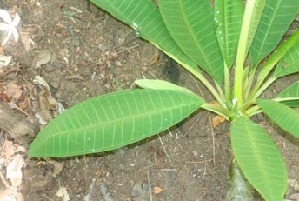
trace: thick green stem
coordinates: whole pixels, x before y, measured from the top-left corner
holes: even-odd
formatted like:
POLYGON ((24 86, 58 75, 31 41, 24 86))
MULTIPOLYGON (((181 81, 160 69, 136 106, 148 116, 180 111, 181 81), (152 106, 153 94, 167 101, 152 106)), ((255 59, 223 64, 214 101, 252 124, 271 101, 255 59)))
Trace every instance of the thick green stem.
POLYGON ((244 178, 239 166, 238 165, 234 159, 231 163, 230 168, 230 178, 229 183, 230 181, 229 189, 227 197, 227 200, 232 201, 240 201, 238 200, 246 201, 250 201, 254 200, 254 199, 251 192, 252 188, 249 184, 244 178))

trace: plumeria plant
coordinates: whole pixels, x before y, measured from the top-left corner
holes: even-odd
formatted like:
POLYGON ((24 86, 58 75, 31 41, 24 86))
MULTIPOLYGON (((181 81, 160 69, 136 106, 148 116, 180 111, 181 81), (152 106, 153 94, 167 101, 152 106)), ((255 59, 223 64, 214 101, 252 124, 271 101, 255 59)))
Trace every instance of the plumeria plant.
MULTIPOLYGON (((67 157, 111 150, 130 144, 163 131, 176 124, 198 110, 203 109, 211 111, 224 118, 231 123, 230 130, 231 148, 235 159, 234 167, 241 170, 238 175, 245 178, 260 194, 267 201, 282 201, 287 188, 287 173, 286 166, 279 151, 265 130, 249 118, 262 112, 266 115, 281 128, 295 137, 299 138, 299 114, 293 109, 299 107, 299 82, 293 84, 269 99, 261 98, 264 91, 279 78, 299 72, 299 31, 297 30, 287 39, 282 38, 295 18, 299 11, 299 0, 252 0, 248 1, 236 0, 216 0, 212 3, 208 0, 158 0, 157 5, 150 0, 90 0, 99 7, 107 11, 113 16, 135 29, 137 36, 143 38, 153 44, 180 64, 202 83, 216 99, 212 102, 206 102, 198 95, 185 88, 160 80, 141 79, 134 82, 142 89, 138 89, 114 92, 87 100, 72 107, 57 117, 39 133, 31 145, 29 152, 30 157, 67 157)), ((238 195, 237 189, 229 199, 236 200, 241 197, 245 200, 250 200, 245 193, 238 195)))

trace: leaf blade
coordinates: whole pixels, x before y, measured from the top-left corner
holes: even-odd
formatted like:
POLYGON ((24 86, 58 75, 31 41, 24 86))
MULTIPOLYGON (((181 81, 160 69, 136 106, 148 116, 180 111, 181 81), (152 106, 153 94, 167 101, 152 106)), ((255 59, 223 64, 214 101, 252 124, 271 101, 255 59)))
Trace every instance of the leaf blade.
POLYGON ((216 32, 218 43, 222 52, 223 57, 226 61, 228 67, 230 67, 234 61, 235 57, 240 33, 242 24, 242 19, 244 12, 244 10, 242 2, 238 0, 215 0, 215 7, 214 12, 216 24, 216 32))
POLYGON ((223 76, 223 60, 221 52, 217 42, 212 9, 208 0, 200 1, 167 0, 159 0, 159 9, 165 24, 171 36, 188 57, 192 59, 196 63, 212 77, 216 80, 217 83, 221 83, 223 76))
POLYGON ((274 75, 276 77, 281 77, 294 73, 298 72, 299 70, 298 65, 299 67, 299 30, 297 30, 287 41, 289 46, 287 47, 289 48, 280 60, 277 65, 275 70, 274 75))
POLYGON ((296 84, 291 85, 285 89, 281 91, 278 95, 276 99, 277 100, 282 103, 290 107, 299 107, 299 82, 294 83, 296 84))
POLYGON ((259 126, 252 122, 248 118, 242 117, 237 119, 232 123, 231 130, 231 142, 233 151, 236 159, 244 174, 248 180, 263 197, 266 200, 277 201, 281 201, 287 188, 287 171, 284 162, 280 153, 273 142, 265 131, 259 126))
POLYGON ((295 137, 299 138, 299 113, 285 105, 271 100, 262 99, 258 99, 257 101, 258 105, 262 108, 263 112, 266 113, 269 118, 275 122, 279 127, 293 135, 295 137))
MULTIPOLYGON (((253 90, 252 90, 254 94, 259 88, 260 88, 265 80, 269 75, 275 66, 276 67, 277 63, 282 60, 283 57, 288 54, 289 51, 293 49, 296 43, 299 39, 299 30, 297 30, 293 35, 289 37, 286 41, 279 45, 277 49, 270 56, 268 60, 262 65, 259 73, 257 79, 256 84, 253 90)), ((279 74, 282 73, 281 77, 283 74, 283 70, 276 68, 276 69, 274 72, 274 77, 279 77, 279 74)))
POLYGON ((285 0, 266 0, 266 4, 261 17, 254 40, 250 48, 250 53, 252 65, 255 66, 265 57, 272 51, 273 51, 280 41, 282 37, 289 27, 295 18, 299 10, 299 1, 295 0, 283 1, 285 0))
POLYGON ((251 1, 247 1, 244 13, 242 26, 240 39, 239 40, 239 44, 238 51, 241 51, 240 55, 241 55, 245 58, 253 41, 254 37, 256 33, 259 22, 262 15, 263 10, 265 6, 265 1, 267 0, 253 0, 251 1), (246 44, 244 47, 243 41, 245 40, 246 44))
POLYGON ((164 130, 177 123, 199 108, 202 103, 202 99, 183 92, 162 90, 133 90, 131 91, 123 91, 107 94, 103 96, 92 98, 74 106, 57 117, 37 135, 30 147, 29 153, 30 157, 62 157, 80 155, 85 154, 112 150, 128 144, 130 144, 150 136, 164 130))
POLYGON ((163 80, 149 79, 140 79, 135 81, 135 84, 145 89, 163 90, 171 90, 180 91, 191 94, 195 96, 197 96, 196 94, 189 90, 185 88, 178 85, 173 84, 163 80))

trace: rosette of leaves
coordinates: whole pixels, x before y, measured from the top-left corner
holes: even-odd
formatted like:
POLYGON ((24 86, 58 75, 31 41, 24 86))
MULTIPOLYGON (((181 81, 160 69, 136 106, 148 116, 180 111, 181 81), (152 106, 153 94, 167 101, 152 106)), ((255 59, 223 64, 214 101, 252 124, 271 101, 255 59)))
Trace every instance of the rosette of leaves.
MULTIPOLYGON (((280 153, 275 144, 263 128, 249 118, 262 112, 281 128, 295 137, 299 138, 299 114, 293 109, 299 107, 299 83, 295 83, 270 99, 260 98, 264 91, 279 78, 299 72, 299 31, 297 30, 288 38, 282 42, 283 36, 289 28, 299 11, 299 0, 252 0, 244 2, 240 0, 216 0, 212 3, 208 0, 158 0, 157 5, 150 0, 90 0, 97 6, 107 11, 113 16, 135 29, 137 35, 153 44, 191 73, 208 89, 215 99, 213 103, 206 102, 198 95, 182 87, 160 80, 137 80, 136 84, 144 89, 138 89, 114 92, 87 100, 72 107, 56 118, 39 133, 31 145, 29 152, 30 157, 67 157, 111 150, 133 143, 158 133, 176 124, 193 113, 201 109, 205 109, 213 112, 231 122, 230 133, 231 144, 234 157, 234 168, 232 178, 236 181, 235 186, 241 184, 237 181, 244 176, 253 188, 258 191, 265 200, 274 201, 281 201, 287 188, 287 173, 286 166, 280 153)), ((246 192, 231 190, 229 199, 233 200, 242 197, 247 200, 251 199, 246 192)))

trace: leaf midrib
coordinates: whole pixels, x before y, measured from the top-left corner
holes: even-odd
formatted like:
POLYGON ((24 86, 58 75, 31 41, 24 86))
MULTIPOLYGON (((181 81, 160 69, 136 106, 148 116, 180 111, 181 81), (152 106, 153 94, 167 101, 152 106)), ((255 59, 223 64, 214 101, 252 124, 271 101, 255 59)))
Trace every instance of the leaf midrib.
MULTIPOLYGON (((171 110, 180 109, 180 108, 188 106, 188 107, 191 106, 190 104, 186 104, 186 105, 174 107, 171 107, 167 109, 158 110, 149 112, 146 113, 146 115, 141 113, 142 114, 132 115, 127 117, 123 117, 116 120, 103 122, 103 123, 89 125, 87 126, 83 126, 82 128, 78 127, 73 129, 69 129, 66 131, 60 131, 53 134, 50 135, 52 136, 47 136, 50 138, 54 137, 57 135, 61 135, 69 133, 73 131, 79 132, 83 130, 88 130, 96 128, 94 127, 98 127, 101 125, 105 125, 112 124, 118 122, 120 122, 126 120, 126 121, 131 119, 133 118, 137 118, 149 116, 160 113, 166 112, 171 110)), ((193 106, 198 104, 192 104, 192 107, 193 106)))
MULTIPOLYGON (((264 47, 265 42, 268 37, 266 37, 265 36, 261 42, 262 46, 261 47, 264 47)), ((257 61, 254 62, 258 62, 259 59, 258 59, 261 54, 262 50, 262 48, 258 51, 257 58, 256 56, 257 60, 257 61)), ((270 30, 271 26, 267 26, 267 36, 269 35, 270 30)), ((273 22, 275 18, 274 16, 273 18, 271 18, 270 23, 271 24, 273 24, 273 22)), ((280 5, 278 4, 281 4, 281 0, 276 4, 276 8, 280 5)), ((278 9, 276 9, 275 8, 274 15, 275 16, 276 16, 278 9)), ((256 65, 259 63, 254 64, 256 65)))
MULTIPOLYGON (((265 178, 268 178, 264 175, 267 175, 265 170, 262 165, 259 164, 263 164, 264 166, 264 161, 259 157, 258 152, 254 151, 256 152, 252 153, 256 156, 254 157, 257 158, 258 162, 256 165, 258 165, 260 170, 261 170, 263 171, 259 174, 263 174, 262 175, 264 179, 264 183, 265 181, 268 185, 266 186, 271 186, 272 183, 268 180, 265 178)), ((251 147, 254 147, 254 150, 257 150, 257 148, 256 144, 252 143, 253 142, 255 141, 255 138, 251 135, 248 134, 250 133, 248 132, 250 128, 248 127, 246 123, 245 122, 246 131, 248 136, 249 136, 250 140, 249 140, 251 147)), ((269 195, 273 193, 268 193, 269 195)), ((257 126, 259 125, 254 125, 257 126)), ((242 169, 244 169, 243 167, 242 169)), ((271 190, 270 192, 272 192, 271 190)))

